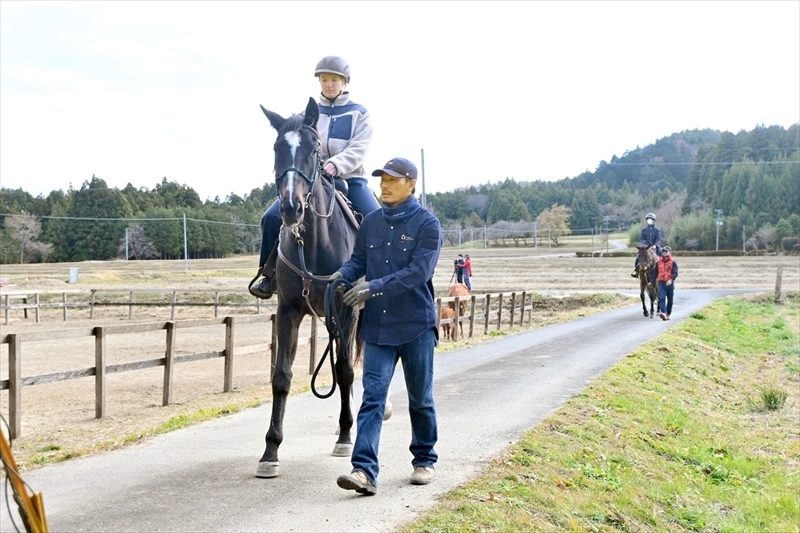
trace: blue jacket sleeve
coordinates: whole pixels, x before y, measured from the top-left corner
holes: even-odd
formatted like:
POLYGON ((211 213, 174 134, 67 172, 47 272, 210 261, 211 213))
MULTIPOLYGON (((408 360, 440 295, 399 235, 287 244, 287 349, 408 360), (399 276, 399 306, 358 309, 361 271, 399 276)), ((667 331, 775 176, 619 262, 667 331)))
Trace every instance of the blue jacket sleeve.
POLYGON ((673 261, 672 274, 672 280, 674 281, 678 276, 678 272, 679 268, 678 267, 678 263, 675 261, 673 261))

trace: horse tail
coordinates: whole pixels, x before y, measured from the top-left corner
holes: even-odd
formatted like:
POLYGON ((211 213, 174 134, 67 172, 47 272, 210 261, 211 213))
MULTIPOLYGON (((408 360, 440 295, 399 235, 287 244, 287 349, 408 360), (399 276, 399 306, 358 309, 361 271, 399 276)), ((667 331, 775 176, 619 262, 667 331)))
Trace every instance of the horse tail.
POLYGON ((360 363, 363 356, 364 346, 364 342, 360 336, 361 327, 362 327, 364 313, 360 311, 358 315, 357 324, 355 330, 355 339, 356 347, 354 359, 353 363, 353 367, 355 367, 360 363))

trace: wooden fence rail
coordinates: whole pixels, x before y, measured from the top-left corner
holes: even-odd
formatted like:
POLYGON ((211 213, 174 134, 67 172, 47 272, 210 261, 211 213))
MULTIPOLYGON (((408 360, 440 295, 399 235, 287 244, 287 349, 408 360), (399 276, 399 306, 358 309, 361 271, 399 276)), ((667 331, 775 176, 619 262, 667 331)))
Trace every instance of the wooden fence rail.
POLYGON ((14 291, 0 294, 0 308, 3 312, 5 325, 10 325, 10 311, 23 311, 26 320, 29 310, 34 310, 37 324, 41 321, 40 313, 41 309, 62 309, 62 320, 67 321, 67 310, 89 309, 89 319, 95 319, 95 309, 103 307, 121 307, 128 309, 128 319, 133 319, 133 308, 138 307, 170 307, 170 320, 175 320, 176 307, 202 307, 213 308, 214 318, 218 317, 220 308, 255 308, 257 314, 261 314, 263 309, 268 307, 261 300, 241 291, 235 290, 223 291, 154 289, 134 291, 130 290, 92 289, 88 291, 14 291), (134 301, 136 295, 171 294, 171 302, 152 302, 134 301), (179 301, 178 295, 195 295, 198 294, 213 294, 213 302, 179 301), (223 302, 219 299, 221 294, 226 294, 243 297, 243 300, 255 300, 251 303, 223 302), (103 301, 99 299, 103 294, 112 295, 127 294, 127 301, 103 301), (42 302, 40 296, 61 294, 61 302, 42 302), (75 301, 82 296, 89 301, 75 301), (68 301, 68 295, 72 295, 73 301, 68 301), (11 303, 16 300, 22 303, 11 303))
MULTIPOLYGON (((164 366, 162 404, 167 407, 172 401, 172 384, 175 364, 220 357, 224 357, 223 392, 231 392, 234 387, 234 355, 244 355, 270 350, 270 382, 275 368, 277 349, 276 314, 262 315, 257 314, 200 320, 169 321, 121 325, 110 325, 54 331, 33 331, 0 335, 0 344, 8 344, 8 378, 0 381, 0 390, 9 390, 9 435, 12 440, 21 435, 21 391, 22 387, 95 376, 95 418, 103 418, 106 414, 106 376, 115 373, 132 371, 160 366, 164 366), (25 377, 21 376, 23 343, 77 338, 95 337, 95 366, 88 368, 25 377), (161 330, 165 330, 165 357, 117 364, 106 364, 106 341, 109 335, 133 334, 161 330), (180 355, 175 354, 177 330, 225 324, 224 350, 180 355), (235 347, 235 324, 270 322, 270 343, 235 347)), ((533 311, 533 295, 523 291, 520 298, 513 292, 507 302, 503 293, 481 295, 482 309, 477 313, 478 295, 470 295, 465 303, 464 312, 453 319, 440 320, 442 306, 452 302, 457 310, 462 304, 460 297, 436 298, 437 328, 443 323, 453 323, 456 330, 468 323, 467 337, 472 337, 476 321, 483 320, 484 334, 489 334, 490 324, 500 331, 506 317, 509 328, 524 326, 527 311, 527 325, 531 324, 533 311)), ((316 363, 318 340, 328 341, 328 337, 317 337, 317 318, 311 316, 311 337, 298 339, 298 346, 309 345, 309 374, 313 373, 316 363)), ((458 332, 454 330, 454 340, 458 339, 458 332)))

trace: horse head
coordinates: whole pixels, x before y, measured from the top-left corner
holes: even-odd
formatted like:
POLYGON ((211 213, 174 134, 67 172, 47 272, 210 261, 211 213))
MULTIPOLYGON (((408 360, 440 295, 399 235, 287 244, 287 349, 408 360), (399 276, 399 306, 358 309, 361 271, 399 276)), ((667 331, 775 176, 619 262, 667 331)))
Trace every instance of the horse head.
POLYGON ((277 133, 277 139, 274 146, 276 184, 281 217, 284 225, 293 229, 298 228, 303 222, 304 215, 315 183, 321 172, 320 141, 316 126, 319 115, 319 109, 314 99, 310 98, 304 115, 293 115, 286 119, 262 106, 262 110, 277 133))
POLYGON ((635 245, 638 250, 638 254, 639 268, 645 271, 650 270, 656 263, 658 259, 653 246, 645 243, 636 243, 635 245))

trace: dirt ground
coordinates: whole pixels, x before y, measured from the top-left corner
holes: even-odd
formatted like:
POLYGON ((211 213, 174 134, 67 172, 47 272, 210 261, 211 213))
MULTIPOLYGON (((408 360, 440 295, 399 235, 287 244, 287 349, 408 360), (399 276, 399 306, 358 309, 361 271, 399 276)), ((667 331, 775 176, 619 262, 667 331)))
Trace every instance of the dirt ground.
MULTIPOLYGON (((111 449, 146 435, 169 420, 205 409, 235 410, 269 400, 269 323, 236 324, 235 347, 261 345, 258 352, 234 356, 234 392, 223 393, 223 358, 218 358, 175 365, 172 405, 162 407, 163 367, 107 375, 107 417, 95 420, 93 377, 22 387, 22 436, 13 443, 18 463, 25 468, 71 456, 111 449)), ((215 260, 195 260, 186 265, 183 261, 126 262, 94 262, 69 265, 3 265, 2 276, 10 282, 1 292, 26 291, 56 292, 60 303, 61 291, 111 289, 120 291, 153 289, 206 291, 205 301, 213 301, 213 291, 235 291, 243 295, 255 265, 256 257, 215 260), (65 283, 71 265, 80 268, 79 284, 65 283)), ((639 283, 630 277, 634 258, 580 258, 512 248, 483 250, 444 250, 433 281, 439 295, 445 295, 453 274, 453 260, 457 253, 470 253, 473 265, 473 293, 534 291, 543 295, 562 295, 577 291, 599 291, 636 290, 639 283)), ((782 267, 782 291, 800 291, 800 258, 779 256, 741 257, 683 257, 675 255, 681 270, 675 289, 702 288, 762 288, 774 291, 778 267, 782 267)), ((99 307, 91 320, 87 309, 69 310, 67 323, 62 320, 62 310, 47 309, 37 325, 32 314, 25 320, 21 311, 12 311, 10 325, 0 325, 3 333, 40 332, 170 320, 169 307, 135 308, 133 320, 129 320, 127 307, 99 307)), ((94 337, 88 337, 23 343, 22 377, 94 367, 94 337)), ((163 330, 143 333, 110 335, 107 340, 108 365, 164 357, 166 335, 163 330)), ((177 354, 224 350, 225 326, 216 325, 177 330, 177 354)), ((294 367, 296 391, 307 389, 310 379, 308 346, 300 346, 294 367)), ((175 320, 214 317, 211 308, 178 307, 175 320)), ((534 312, 535 324, 570 314, 574 310, 543 307, 534 312)), ((255 314, 255 307, 220 308, 219 316, 255 314)), ((4 344, 0 353, 0 380, 8 376, 8 346, 4 344)), ((0 391, 0 412, 8 419, 8 390, 0 391)), ((274 299, 265 303, 261 312, 267 316, 274 311, 274 299)), ((254 303, 250 296, 239 296, 236 302, 254 303)), ((331 382, 327 366, 321 375, 323 382, 331 382)), ((307 322, 300 338, 310 336, 307 322)), ((326 335, 321 325, 319 335, 326 335)), ((263 420, 265 432, 269 421, 263 420)))

